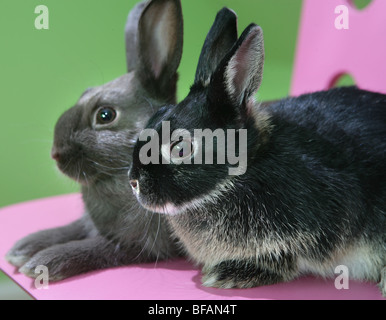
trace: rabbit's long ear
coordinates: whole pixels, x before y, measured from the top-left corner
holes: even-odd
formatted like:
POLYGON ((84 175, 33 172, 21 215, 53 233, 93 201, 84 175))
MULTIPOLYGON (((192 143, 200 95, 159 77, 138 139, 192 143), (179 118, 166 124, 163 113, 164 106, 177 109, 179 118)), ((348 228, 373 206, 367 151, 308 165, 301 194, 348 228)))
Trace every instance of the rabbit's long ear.
POLYGON ((240 106, 249 101, 257 91, 261 84, 262 80, 264 60, 264 50, 263 33, 261 27, 251 23, 244 31, 237 42, 232 49, 220 64, 212 77, 210 88, 210 94, 213 101, 220 101, 227 102, 232 105, 240 106))
POLYGON ((141 16, 139 23, 138 41, 139 47, 139 63, 137 69, 137 75, 145 89, 154 97, 159 98, 174 99, 175 95, 177 78, 177 70, 181 60, 183 43, 183 21, 181 4, 180 0, 152 0, 146 7, 141 16))
POLYGON ((211 76, 214 72, 221 61, 236 42, 238 37, 237 32, 237 16, 235 12, 227 8, 224 8, 217 13, 214 23, 208 33, 201 52, 195 77, 195 83, 201 83, 205 86, 209 81, 211 76))
POLYGON ((144 1, 139 3, 130 11, 125 27, 125 37, 126 51, 127 71, 129 72, 133 71, 136 67, 138 63, 138 26, 140 18, 145 8, 149 1, 144 1))

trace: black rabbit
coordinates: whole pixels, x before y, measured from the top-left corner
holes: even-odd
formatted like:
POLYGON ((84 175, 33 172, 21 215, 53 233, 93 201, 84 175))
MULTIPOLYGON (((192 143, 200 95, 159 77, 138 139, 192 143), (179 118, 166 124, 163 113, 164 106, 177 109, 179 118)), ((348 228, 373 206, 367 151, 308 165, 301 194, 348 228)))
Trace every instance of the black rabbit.
MULTIPOLYGON (((303 274, 313 274, 333 278, 335 268, 340 265, 347 265, 350 279, 378 282, 382 293, 386 294, 386 95, 361 90, 355 87, 339 88, 281 100, 265 106, 255 102, 254 96, 262 81, 264 56, 263 32, 259 26, 251 23, 225 57, 213 68, 209 60, 201 59, 197 69, 195 82, 188 96, 180 104, 163 106, 149 121, 134 149, 132 168, 129 173, 133 190, 142 206, 155 212, 164 214, 190 257, 203 267, 203 285, 224 288, 245 288, 289 281, 303 274), (197 139, 197 133, 210 128, 211 138, 197 139), (196 158, 213 152, 210 164, 196 158)), ((208 56, 215 53, 214 42, 203 49, 208 56)))
POLYGON ((81 184, 85 210, 83 217, 71 224, 60 228, 46 230, 30 235, 16 243, 7 255, 7 260, 28 276, 35 277, 35 266, 42 265, 48 267, 50 280, 55 281, 93 270, 132 263, 161 260, 177 256, 181 253, 163 216, 152 214, 139 206, 131 191, 127 174, 136 137, 150 116, 164 103, 174 103, 176 99, 177 70, 182 55, 183 35, 183 20, 180 0, 152 0, 137 4, 129 15, 125 30, 127 63, 128 73, 119 78, 99 87, 89 89, 83 94, 75 106, 63 114, 56 125, 52 155, 61 171, 81 184))

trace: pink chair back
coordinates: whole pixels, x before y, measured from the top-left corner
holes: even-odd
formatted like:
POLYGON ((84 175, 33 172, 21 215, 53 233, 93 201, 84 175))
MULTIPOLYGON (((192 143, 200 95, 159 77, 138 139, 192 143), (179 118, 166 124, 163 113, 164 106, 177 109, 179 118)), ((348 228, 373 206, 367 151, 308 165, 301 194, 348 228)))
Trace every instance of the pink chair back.
POLYGON ((294 71, 291 90, 291 95, 295 96, 305 93, 332 88, 339 77, 344 74, 351 74, 359 88, 379 92, 386 93, 386 0, 373 0, 364 10, 358 10, 351 0, 324 0, 320 1, 310 0, 304 0, 303 5, 294 71), (348 10, 346 15, 344 6, 348 10))

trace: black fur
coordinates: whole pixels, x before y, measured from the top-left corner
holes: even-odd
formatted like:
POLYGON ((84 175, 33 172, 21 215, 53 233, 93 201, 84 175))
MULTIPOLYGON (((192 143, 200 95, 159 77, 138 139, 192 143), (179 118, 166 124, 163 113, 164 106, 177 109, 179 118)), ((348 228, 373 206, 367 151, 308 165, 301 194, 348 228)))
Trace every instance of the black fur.
POLYGON ((347 265, 352 279, 381 282, 380 289, 386 295, 385 280, 380 277, 385 274, 386 256, 386 95, 364 91, 354 87, 334 89, 282 100, 263 106, 254 103, 253 95, 260 85, 264 55, 261 28, 251 24, 212 74, 210 84, 206 86, 199 82, 194 84, 189 95, 179 105, 170 105, 152 117, 147 126, 161 134, 161 121, 170 121, 171 129, 182 128, 193 133, 193 129, 247 129, 248 163, 246 174, 230 177, 227 170, 232 165, 199 165, 191 164, 143 165, 139 158, 139 150, 146 142, 136 141, 130 178, 138 180, 139 188, 138 200, 143 206, 166 214, 175 232, 191 258, 203 266, 203 284, 209 286, 242 288, 288 281, 304 273, 313 273, 328 277, 334 276, 334 268, 341 264, 347 265))
POLYGON ((237 32, 237 18, 236 13, 227 8, 224 8, 219 11, 204 43, 199 60, 198 65, 203 67, 197 68, 195 78, 195 82, 204 85, 206 81, 210 80, 211 75, 223 58, 225 53, 227 53, 233 46, 236 42, 238 37, 237 32))

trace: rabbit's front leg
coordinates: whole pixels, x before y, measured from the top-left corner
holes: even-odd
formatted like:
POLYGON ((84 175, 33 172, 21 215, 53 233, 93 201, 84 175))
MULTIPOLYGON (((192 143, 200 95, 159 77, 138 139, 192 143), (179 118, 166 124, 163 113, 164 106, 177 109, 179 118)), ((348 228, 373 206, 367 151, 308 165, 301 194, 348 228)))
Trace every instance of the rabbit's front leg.
POLYGON ((205 266, 203 269, 203 277, 202 282, 204 286, 222 288, 248 288, 279 283, 280 282, 292 280, 295 274, 294 269, 293 259, 289 257, 282 257, 284 258, 267 263, 266 259, 231 260, 227 260, 212 266, 205 266))
POLYGON ((30 258, 38 252, 54 245, 60 244, 75 240, 79 240, 85 238, 88 233, 84 219, 84 217, 68 225, 61 227, 44 230, 29 235, 21 239, 17 242, 15 244, 6 255, 6 260, 11 264, 17 267, 20 267, 26 263, 30 258))
POLYGON ((36 254, 25 264, 18 270, 31 278, 35 278, 40 275, 35 272, 38 266, 47 266, 49 281, 57 281, 81 274, 91 271, 116 266, 127 264, 134 259, 134 255, 139 253, 130 252, 131 254, 120 249, 119 246, 99 235, 94 237, 53 246, 41 251, 36 254))

